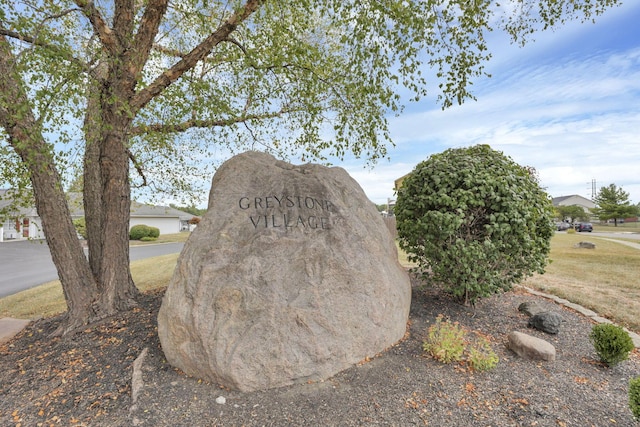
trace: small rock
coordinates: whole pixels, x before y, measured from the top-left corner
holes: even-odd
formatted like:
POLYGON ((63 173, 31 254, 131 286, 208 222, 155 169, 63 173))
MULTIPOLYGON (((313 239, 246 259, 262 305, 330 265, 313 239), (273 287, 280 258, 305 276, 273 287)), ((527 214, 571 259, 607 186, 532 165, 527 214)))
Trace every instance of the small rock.
POLYGON ((548 342, 539 338, 528 335, 517 331, 513 331, 508 336, 508 348, 521 357, 533 360, 537 360, 554 361, 556 357, 556 351, 554 346, 548 342))
POLYGON ((218 404, 222 404, 220 405, 226 404, 226 398, 222 396, 218 396, 215 401, 218 404))
POLYGON ((562 316, 555 312, 545 311, 536 314, 529 319, 528 326, 534 328, 550 334, 556 334, 559 332, 559 328, 563 320, 562 316))
POLYGON ((518 308, 519 311, 524 313, 528 315, 529 316, 533 316, 541 312, 545 311, 543 307, 541 306, 536 302, 531 301, 527 301, 520 304, 518 308))
POLYGON ((582 242, 582 241, 573 246, 576 248, 596 249, 596 245, 594 243, 590 242, 582 242))

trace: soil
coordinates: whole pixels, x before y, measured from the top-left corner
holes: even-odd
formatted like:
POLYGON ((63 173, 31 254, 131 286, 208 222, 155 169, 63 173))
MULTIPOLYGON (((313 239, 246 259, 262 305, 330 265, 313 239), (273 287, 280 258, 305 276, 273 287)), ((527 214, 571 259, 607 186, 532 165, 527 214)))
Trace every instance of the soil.
POLYGON ((37 321, 8 343, 0 346, 0 425, 7 426, 415 426, 637 426, 628 405, 628 380, 640 375, 640 354, 635 350, 629 359, 610 369, 599 362, 588 337, 593 325, 591 320, 543 298, 517 290, 482 300, 473 308, 460 305, 435 290, 415 285, 407 334, 403 340, 380 354, 338 374, 324 382, 308 383, 251 393, 242 393, 189 377, 166 363, 158 339, 155 321, 163 292, 145 293, 136 309, 87 328, 81 333, 61 338, 49 338, 61 321, 60 317, 37 321), (494 369, 482 372, 474 371, 463 362, 444 364, 427 355, 421 347, 427 331, 439 314, 469 330, 470 338, 477 331, 489 339, 500 360, 494 369), (505 347, 506 335, 515 329, 546 340, 555 346, 558 358, 553 362, 523 360, 505 347), (527 328, 528 317, 517 309, 524 301, 534 301, 564 317, 560 333, 553 335, 527 328))

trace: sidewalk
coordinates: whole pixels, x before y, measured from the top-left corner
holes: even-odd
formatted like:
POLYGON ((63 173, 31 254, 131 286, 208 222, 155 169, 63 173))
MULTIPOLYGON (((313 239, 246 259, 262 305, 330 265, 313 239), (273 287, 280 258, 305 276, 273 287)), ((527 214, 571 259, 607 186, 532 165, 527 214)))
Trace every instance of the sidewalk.
POLYGON ((0 345, 4 344, 10 340, 23 329, 32 321, 28 320, 8 318, 0 318, 0 345))

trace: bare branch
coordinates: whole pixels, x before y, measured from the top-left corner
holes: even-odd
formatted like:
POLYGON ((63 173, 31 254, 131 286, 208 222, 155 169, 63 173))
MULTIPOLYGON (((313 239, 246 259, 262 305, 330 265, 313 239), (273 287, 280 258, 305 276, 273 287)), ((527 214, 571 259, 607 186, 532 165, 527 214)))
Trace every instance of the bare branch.
POLYGON ((143 182, 139 187, 146 187, 148 184, 147 179, 142 166, 137 160, 133 154, 129 149, 127 149, 127 153, 129 158, 137 172, 138 172, 138 175, 142 178, 143 182))

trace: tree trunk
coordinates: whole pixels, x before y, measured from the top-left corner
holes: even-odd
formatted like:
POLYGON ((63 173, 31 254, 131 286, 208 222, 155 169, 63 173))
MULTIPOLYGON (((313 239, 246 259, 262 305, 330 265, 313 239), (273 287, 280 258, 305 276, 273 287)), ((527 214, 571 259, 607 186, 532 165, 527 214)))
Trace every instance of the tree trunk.
POLYGON ((0 124, 9 136, 9 143, 20 157, 28 169, 33 187, 37 211, 41 219, 45 236, 62 285, 68 309, 67 321, 58 332, 68 331, 85 324, 93 313, 92 303, 97 291, 97 287, 72 222, 60 175, 56 169, 52 147, 43 140, 41 128, 32 111, 9 45, 4 37, 0 36, 0 112, 0 124))
MULTIPOLYGON (((102 177, 102 202, 103 224, 101 236, 102 244, 102 258, 98 283, 100 290, 100 298, 98 302, 98 309, 106 315, 128 309, 135 305, 135 297, 139 294, 130 273, 129 248, 130 193, 129 172, 129 158, 123 135, 110 132, 101 143, 100 152, 100 166, 102 177)), ((124 126, 121 121, 119 125, 124 126)))
POLYGON ((98 278, 99 300, 95 302, 97 310, 104 315, 110 315, 136 305, 135 298, 139 293, 130 274, 129 245, 130 194, 128 141, 127 136, 133 119, 129 113, 128 102, 133 94, 135 83, 131 82, 131 78, 125 78, 121 63, 117 61, 109 67, 106 84, 101 86, 103 91, 100 96, 101 122, 101 136, 99 140, 99 159, 101 206, 101 227, 99 235, 101 246, 101 258, 98 278))
POLYGON ((99 290, 93 306, 99 318, 133 307, 138 292, 130 273, 129 242, 130 195, 129 172, 129 161, 126 136, 132 120, 124 113, 127 109, 122 102, 129 97, 121 79, 113 78, 114 75, 123 75, 119 67, 110 68, 105 60, 101 60, 91 76, 99 83, 90 85, 87 92, 87 108, 84 125, 85 145, 83 183, 83 198, 88 240, 90 266, 99 290), (116 98, 118 102, 107 102, 116 98))
MULTIPOLYGON (((99 86, 90 83, 87 92, 87 107, 84 124, 85 146, 83 165, 83 202, 85 217, 89 261, 93 275, 99 281, 101 269, 101 261, 103 257, 103 246, 102 231, 104 222, 102 204, 102 178, 100 164, 100 140, 102 136, 101 107, 99 86)), ((99 81, 106 79, 107 69, 105 62, 100 61, 95 68, 94 77, 99 81)))
POLYGON ((63 333, 74 330, 89 323, 95 314, 92 304, 97 292, 97 286, 72 222, 66 198, 62 187, 60 178, 53 164, 53 157, 46 156, 50 158, 34 163, 35 167, 30 169, 37 210, 42 222, 44 232, 54 264, 57 269, 67 304, 68 310, 66 322, 56 333, 63 333))

